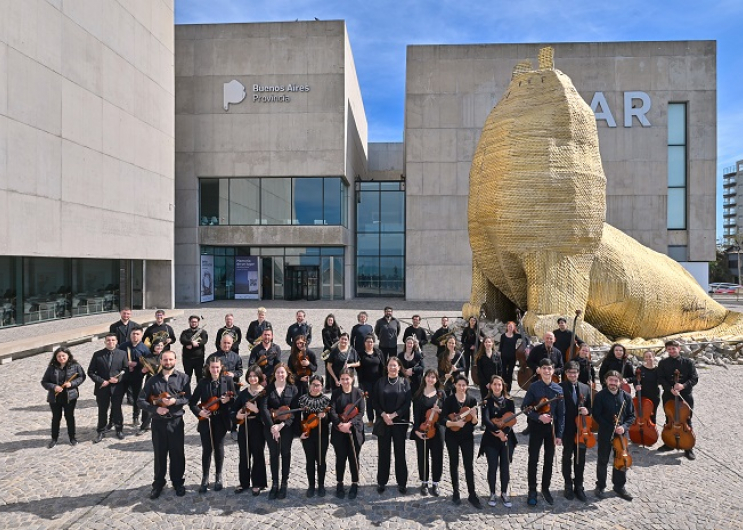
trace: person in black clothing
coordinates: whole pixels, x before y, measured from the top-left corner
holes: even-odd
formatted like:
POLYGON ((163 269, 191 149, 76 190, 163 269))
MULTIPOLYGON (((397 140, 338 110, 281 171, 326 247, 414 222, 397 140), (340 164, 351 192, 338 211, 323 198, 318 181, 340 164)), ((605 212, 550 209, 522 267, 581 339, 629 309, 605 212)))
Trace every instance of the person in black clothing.
POLYGON ((441 318, 441 327, 435 331, 431 339, 431 344, 437 347, 437 356, 440 356, 446 349, 446 343, 449 337, 452 333, 448 326, 449 321, 448 317, 445 316, 441 318))
POLYGON ((80 364, 76 361, 68 348, 61 347, 56 349, 41 381, 41 385, 48 391, 47 398, 52 413, 51 434, 51 440, 48 444, 48 448, 52 448, 57 444, 62 416, 64 413, 70 444, 73 446, 77 445, 75 417, 74 413, 79 393, 78 387, 85 381, 86 375, 80 364))
POLYGON ((189 407, 199 421, 197 427, 200 435, 202 447, 202 480, 198 493, 206 493, 209 486, 209 471, 213 452, 216 476, 214 486, 214 491, 220 491, 223 487, 222 473, 224 458, 224 439, 232 423, 230 417, 230 407, 235 395, 235 386, 232 377, 222 373, 224 367, 222 358, 218 356, 210 356, 207 365, 208 374, 197 385, 189 401, 189 407), (206 407, 215 402, 216 409, 212 411, 206 407))
POLYGON ((571 361, 566 364, 565 372, 566 378, 561 384, 565 398, 565 428, 563 433, 562 472, 565 484, 564 495, 566 499, 571 500, 576 497, 583 502, 587 500, 584 490, 584 471, 586 459, 586 445, 576 444, 575 439, 577 430, 576 419, 578 415, 589 416, 591 412, 591 390, 589 386, 578 381, 579 371, 579 366, 577 362, 571 361))
POLYGON ((392 445, 394 441, 395 463, 395 475, 399 492, 403 494, 407 493, 407 484, 408 472, 405 455, 405 441, 410 412, 411 396, 410 384, 406 378, 399 373, 402 367, 400 360, 393 355, 387 362, 387 375, 377 381, 374 392, 373 404, 376 416, 373 433, 378 439, 378 457, 377 490, 380 494, 384 492, 389 478, 392 445))
POLYGON ((564 367, 563 356, 563 352, 554 347, 555 337, 552 332, 546 332, 543 337, 543 344, 537 345, 531 349, 527 358, 527 364, 535 374, 540 364, 541 360, 549 358, 553 364, 553 371, 552 375, 557 377, 561 376, 564 367))
POLYGON ((405 340, 405 347, 398 355, 402 365, 401 375, 405 376, 410 382, 412 395, 416 394, 421 384, 424 370, 422 354, 415 337, 411 336, 405 340))
POLYGON ((322 332, 323 347, 325 351, 330 351, 336 346, 341 334, 341 330, 335 319, 334 315, 331 313, 325 318, 324 325, 322 332))
POLYGON ((306 493, 307 498, 314 497, 316 484, 324 492, 324 484, 327 466, 326 458, 329 442, 329 433, 330 417, 327 413, 330 407, 330 399, 323 394, 323 381, 321 376, 314 375, 309 378, 308 392, 299 396, 298 405, 302 408, 301 415, 302 423, 298 429, 301 433, 300 437, 306 460, 306 470, 308 481, 308 489, 306 493), (308 420, 310 415, 316 415, 318 426, 305 431, 303 423, 308 420), (315 471, 317 469, 317 483, 315 471))
POLYGON ((347 333, 343 332, 340 337, 338 346, 332 349, 330 355, 326 361, 326 369, 328 376, 333 381, 330 385, 332 389, 340 386, 339 373, 345 369, 350 369, 353 376, 354 370, 360 366, 359 358, 357 352, 350 345, 350 339, 347 333))
POLYGON ((420 327, 421 317, 417 314, 412 316, 412 325, 407 327, 403 334, 403 341, 406 341, 409 336, 414 336, 418 342, 422 354, 423 347, 428 343, 428 336, 427 331, 420 327))
MULTIPOLYGON (((343 498, 345 494, 343 483, 347 463, 351 474, 352 484, 348 494, 348 499, 355 499, 358 493, 358 486, 360 470, 360 450, 365 440, 363 420, 365 404, 362 392, 357 388, 353 388, 353 374, 347 369, 341 371, 340 378, 341 386, 334 391, 331 397, 329 414, 333 425, 331 439, 336 455, 336 475, 338 482, 336 492, 337 498, 343 498), (345 418, 341 417, 348 405, 353 405, 359 412, 352 418, 345 418)), ((323 497, 323 489, 319 495, 323 497)))
POLYGON ((229 333, 225 333, 222 337, 219 350, 209 355, 206 361, 204 369, 205 376, 208 371, 207 365, 215 358, 220 359, 223 367, 223 374, 232 378, 237 387, 243 374, 242 359, 239 354, 235 353, 232 347, 232 337, 229 333))
POLYGON ((291 463, 291 447, 294 436, 292 425, 295 420, 295 412, 281 416, 274 414, 280 407, 287 406, 291 409, 296 409, 299 396, 298 389, 292 383, 288 367, 281 362, 275 368, 273 375, 273 380, 266 389, 266 397, 261 402, 260 412, 264 426, 264 435, 269 447, 272 487, 269 493, 269 500, 286 498, 288 480, 291 463), (281 484, 279 488, 279 466, 281 462, 281 484))
POLYGON ((308 347, 311 343, 312 337, 312 326, 306 322, 306 313, 302 310, 296 311, 296 322, 288 328, 286 336, 286 343, 290 346, 292 345, 295 338, 299 335, 304 335, 307 341, 308 347))
POLYGON ((538 369, 539 379, 531 384, 522 402, 522 410, 527 412, 528 423, 530 428, 528 468, 528 504, 535 507, 537 503, 537 469, 540 450, 544 445, 544 463, 542 477, 542 493, 545 500, 548 504, 552 505, 554 501, 549 489, 551 484, 553 463, 555 447, 561 445, 565 426, 565 405, 562 399, 563 393, 562 388, 556 383, 552 382, 554 367, 553 361, 549 357, 540 361, 538 369), (549 413, 546 407, 538 407, 539 401, 545 398, 550 399, 558 398, 549 404, 549 413))
POLYGON ((636 392, 641 392, 642 398, 647 398, 652 402, 653 406, 652 412, 650 418, 651 422, 656 423, 656 415, 660 400, 660 382, 658 378, 658 369, 655 364, 655 356, 653 351, 645 351, 643 355, 643 364, 639 367, 640 373, 640 380, 635 379, 635 388, 636 392))
POLYGON ((256 345, 257 341, 262 338, 263 331, 266 329, 272 329, 271 323, 265 319, 266 313, 266 309, 263 307, 259 307, 257 311, 257 320, 252 321, 249 326, 245 336, 248 343, 249 349, 256 345))
POLYGON ((120 345, 129 340, 132 328, 139 325, 130 319, 131 317, 131 309, 128 307, 124 307, 120 313, 120 320, 110 325, 109 330, 110 333, 114 334, 117 340, 117 344, 120 345))
POLYGON ((444 401, 440 418, 441 425, 445 427, 445 443, 449 457, 451 481, 453 490, 453 502, 457 505, 461 504, 459 489, 459 456, 460 450, 465 471, 465 475, 468 491, 468 501, 476 508, 482 508, 481 504, 475 488, 473 464, 474 454, 474 426, 478 421, 478 404, 474 397, 470 396, 467 391, 468 385, 467 377, 459 373, 455 378, 454 386, 455 392, 448 396, 444 401), (460 414, 464 407, 469 408, 469 413, 465 415, 460 414))
POLYGON ((634 369, 628 355, 626 348, 620 344, 614 344, 606 354, 600 365, 599 372, 599 381, 605 381, 606 375, 611 370, 617 371, 622 377, 626 383, 631 384, 634 380, 634 369))
POLYGON ((261 489, 267 488, 267 477, 264 450, 266 444, 263 425, 259 411, 261 407, 260 403, 265 393, 261 383, 264 378, 262 371, 258 366, 254 365, 248 368, 246 376, 247 387, 241 391, 233 403, 231 415, 233 421, 240 424, 238 441, 239 449, 239 486, 235 489, 235 493, 239 494, 252 486, 252 496, 258 496, 261 489))
POLYGON ((170 457, 170 479, 178 497, 185 496, 185 467, 183 407, 187 405, 191 396, 190 381, 187 374, 175 371, 176 355, 172 350, 161 353, 161 372, 149 379, 145 384, 138 397, 138 406, 152 415, 152 440, 154 452, 154 477, 150 499, 158 499, 166 483, 165 478, 168 465, 168 457, 170 457))
POLYGON ((164 322, 165 311, 160 309, 155 312, 155 322, 144 331, 143 341, 147 347, 151 349, 155 340, 160 339, 164 342, 166 351, 170 349, 170 345, 176 342, 177 338, 173 329, 170 325, 164 322))
POLYGON ((449 336, 445 349, 438 357, 438 375, 443 385, 446 394, 449 395, 454 391, 454 381, 457 375, 461 375, 464 370, 464 361, 462 352, 457 352, 456 347, 456 338, 453 336, 449 336))
POLYGON ((499 428, 492 420, 501 418, 508 413, 515 414, 515 404, 506 390, 505 381, 498 375, 493 375, 490 380, 488 397, 483 408, 483 424, 485 428, 478 456, 485 453, 488 464, 488 471, 487 476, 490 489, 490 498, 488 504, 493 507, 497 505, 496 488, 496 479, 499 471, 501 481, 500 496, 504 506, 508 508, 512 507, 512 503, 508 494, 508 489, 510 481, 510 466, 514 450, 517 443, 516 435, 511 427, 499 428))
MULTIPOLYGON (((567 329, 567 321, 563 316, 557 319, 558 328, 553 331, 555 338, 554 346, 565 355, 568 351, 573 333, 571 330, 567 329)), ((574 337, 574 342, 578 347, 584 343, 577 334, 574 337)))
MULTIPOLYGON (((143 384, 152 377, 161 371, 161 355, 166 346, 166 341, 159 339, 155 339, 151 346, 151 352, 140 357, 140 362, 142 365, 142 371, 144 378, 143 384)), ((141 410, 142 422, 136 435, 140 435, 150 429, 151 421, 151 414, 145 410, 141 410)))
POLYGON ((503 366, 503 378, 506 383, 507 391, 510 392, 513 380, 513 373, 516 363, 516 354, 517 344, 522 338, 521 334, 516 332, 516 323, 512 321, 508 321, 506 326, 506 330, 502 335, 501 333, 499 348, 501 354, 501 358, 503 366))
POLYGON ((591 387, 592 389, 595 388, 596 374, 595 369, 592 363, 590 346, 584 342, 580 347, 578 352, 578 356, 573 359, 579 366, 579 370, 578 381, 591 387))
MULTIPOLYGON (((593 418, 599 423, 598 438, 596 497, 600 499, 604 498, 607 479, 607 468, 613 448, 613 440, 615 436, 625 436, 630 426, 635 422, 635 414, 631 396, 620 388, 621 380, 621 374, 614 370, 610 370, 603 381, 605 386, 596 396, 593 403, 593 418)), ((612 466, 612 478, 613 488, 617 495, 630 502, 632 497, 625 488, 626 480, 626 472, 612 466)))
MULTIPOLYGON (((694 400, 692 392, 693 387, 698 383, 698 373, 693 360, 680 356, 680 343, 674 340, 666 341, 665 346, 668 356, 660 361, 658 365, 658 379, 663 389, 662 399, 664 403, 674 400, 678 394, 691 408, 688 424, 690 428, 694 405, 694 400), (675 382, 675 373, 676 369, 680 373, 678 382, 675 382)), ((685 451, 685 456, 690 460, 696 459, 695 452, 691 449, 685 451)), ((657 451, 669 451, 674 449, 664 444, 657 451)))
MULTIPOLYGON (((149 349, 142 341, 143 331, 141 326, 137 325, 132 328, 129 340, 119 345, 119 349, 126 352, 128 365, 128 369, 122 379, 122 383, 127 391, 134 396, 138 396, 142 387, 144 374, 142 372, 143 366, 140 361, 141 357, 149 353, 149 349)), ((133 409, 132 416, 134 425, 138 424, 140 412, 135 400, 132 404, 133 409)))
POLYGON ((317 358, 314 352, 307 348, 306 338, 302 336, 297 336, 292 346, 289 358, 287 363, 290 368, 297 387, 301 395, 307 394, 309 390, 309 382, 311 378, 317 370, 317 358), (306 372, 308 372, 308 375, 299 375, 306 372))
POLYGON ((494 343, 494 339, 490 337, 486 337, 481 344, 476 356, 476 365, 479 375, 479 384, 481 399, 485 400, 488 396, 493 376, 503 376, 503 369, 501 355, 495 350, 494 343))
MULTIPOLYGON (((281 362, 281 349, 277 344, 273 343, 273 330, 268 328, 264 330, 262 337, 262 342, 252 348, 249 358, 248 365, 252 366, 257 364, 262 370, 264 377, 263 385, 267 386, 267 380, 272 377, 275 369, 281 362)), ((304 336, 302 336, 306 347, 309 343, 304 336)))
POLYGON ((124 386, 121 382, 124 375, 129 370, 126 353, 118 349, 116 335, 108 332, 104 339, 105 348, 95 352, 90 362, 87 374, 95 384, 94 392, 98 408, 97 436, 93 443, 99 443, 104 437, 104 433, 112 427, 108 425, 115 425, 117 437, 123 440, 123 424, 122 403, 125 390, 124 386), (111 410, 111 424, 107 424, 109 406, 111 410))
POLYGON ((374 330, 374 334, 379 338, 379 347, 385 356, 385 361, 392 357, 397 355, 397 343, 398 337, 401 331, 401 324, 397 319, 393 317, 393 308, 388 306, 384 308, 384 316, 377 321, 374 330))
POLYGON ((373 403, 373 397, 377 381, 385 376, 385 367, 383 357, 383 353, 378 348, 374 346, 374 337, 372 333, 366 336, 363 348, 359 353, 360 366, 358 371, 359 381, 359 385, 367 394, 365 407, 368 421, 367 426, 372 427, 375 419, 373 403))
POLYGON ((368 335, 373 335, 373 329, 371 325, 367 324, 368 315, 365 311, 361 311, 357 316, 358 323, 353 326, 351 333, 351 344, 358 353, 361 353, 364 349, 364 344, 368 335))
POLYGON ((440 417, 444 395, 438 377, 437 370, 430 369, 425 372, 423 382, 413 397, 413 428, 409 437, 415 441, 419 475, 421 483, 420 491, 422 496, 429 494, 439 497, 439 485, 443 472, 444 430, 438 422, 432 424, 433 437, 428 437, 428 433, 420 430, 421 425, 434 418, 440 417))
POLYGON ((183 347, 182 359, 184 372, 190 378, 195 377, 197 384, 203 374, 204 359, 205 353, 205 345, 208 341, 208 335, 205 329, 199 326, 200 322, 200 318, 195 315, 189 316, 189 327, 182 332, 180 336, 180 342, 183 347))
POLYGON ((479 348, 480 335, 477 318, 473 316, 468 319, 468 325, 463 329, 460 341, 462 345, 465 363, 465 368, 464 375, 469 377, 470 369, 474 358, 479 348))
POLYGON ((233 341, 231 349, 235 353, 239 354, 240 345, 242 340, 242 333, 240 328, 234 325, 234 316, 231 312, 225 315, 225 326, 218 329, 215 339, 215 348, 220 349, 221 341, 224 334, 231 335, 233 341))

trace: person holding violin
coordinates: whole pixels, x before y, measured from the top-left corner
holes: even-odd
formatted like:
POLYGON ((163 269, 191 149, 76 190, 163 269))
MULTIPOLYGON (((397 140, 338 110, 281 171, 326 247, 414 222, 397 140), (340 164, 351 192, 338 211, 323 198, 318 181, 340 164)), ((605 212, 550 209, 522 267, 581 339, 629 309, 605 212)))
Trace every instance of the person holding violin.
MULTIPOLYGON (((508 321, 506 325, 506 331, 501 336, 499 346, 503 368, 502 375, 507 387, 507 391, 510 392, 513 380, 513 374, 516 363, 516 355, 517 343, 522 338, 521 334, 516 331, 518 325, 513 321, 508 321)), ((484 378, 485 382, 490 379, 484 378)))
POLYGON ((359 385, 363 391, 367 394, 366 401, 367 427, 373 427, 375 417, 373 404, 372 404, 375 387, 378 380, 385 376, 385 366, 382 351, 374 345, 375 340, 373 334, 369 334, 364 338, 363 347, 359 354, 360 366, 358 371, 359 381, 359 385))
MULTIPOLYGON (((220 350, 208 356, 204 368, 204 377, 208 377, 208 367, 211 361, 215 358, 219 358, 222 363, 223 374, 232 378, 234 383, 233 390, 241 385, 240 380, 243 374, 243 365, 241 356, 232 349, 234 340, 233 334, 228 333, 224 333, 221 338, 220 343, 220 350)), ((231 432, 232 439, 236 442, 238 437, 236 424, 231 423, 229 431, 231 432)))
MULTIPOLYGON (((527 415, 530 430, 528 468, 528 505, 537 506, 537 470, 541 448, 544 446, 544 461, 541 487, 542 495, 547 503, 552 505, 554 501, 549 488, 551 484, 555 446, 561 446, 565 425, 565 407, 562 387, 553 381, 554 365, 552 358, 544 358, 539 362, 538 373, 539 379, 530 385, 522 402, 522 409, 527 415)), ((545 339, 551 334, 547 332, 545 339)))
POLYGON ((473 461, 474 457, 474 427, 478 420, 478 404, 475 398, 468 394, 468 380, 464 374, 457 374, 454 379, 454 392, 444 400, 440 421, 441 425, 446 428, 445 433, 445 443, 449 457, 451 481, 453 490, 452 501, 457 505, 461 504, 459 489, 459 453, 461 452, 468 492, 468 500, 473 507, 480 509, 482 506, 475 489, 473 461))
POLYGON ((486 337, 481 344, 476 356, 475 361, 480 377, 480 386, 481 397, 484 401, 487 398, 493 376, 503 376, 503 367, 501 355, 495 349, 494 339, 491 337, 486 337))
POLYGON ((292 428, 292 424, 295 419, 294 412, 296 412, 299 395, 297 387, 292 384, 292 377, 286 365, 280 362, 274 369, 272 381, 266 389, 266 397, 261 402, 260 411, 264 427, 264 436, 267 441, 269 449, 272 486, 268 496, 269 500, 286 498, 288 480, 291 461, 291 447, 294 435, 292 428), (281 463, 281 484, 279 488, 279 467, 281 463))
POLYGON ((655 363, 655 357, 654 352, 648 350, 643 353, 643 364, 639 367, 640 375, 639 381, 635 380, 635 388, 636 392, 641 392, 641 396, 651 401, 653 406, 650 416, 650 421, 656 425, 656 415, 660 400, 660 382, 658 378, 658 369, 655 363))
MULTIPOLYGON (((141 357, 140 362, 143 366, 142 371, 144 378, 143 384, 161 370, 160 358, 163 351, 169 350, 167 341, 163 339, 155 339, 150 346, 150 352, 141 357)), ((136 434, 141 435, 150 430, 151 420, 151 414, 144 410, 141 410, 141 418, 142 422, 136 434)))
POLYGON ((544 359, 550 359, 552 362, 552 376, 559 378, 562 374, 564 366, 563 356, 563 352, 554 346, 555 340, 555 335, 551 332, 546 332, 543 336, 543 343, 535 346, 531 349, 527 358, 527 364, 536 375, 537 369, 541 366, 540 362, 544 359))
POLYGON ((443 385, 446 395, 452 394, 454 390, 454 381, 456 376, 464 373, 465 363, 462 352, 457 352, 456 347, 456 338, 452 335, 445 341, 445 349, 438 357, 438 376, 443 385))
MULTIPOLYGON (((261 343, 252 348, 249 358, 248 366, 256 365, 261 368, 264 378, 262 383, 265 387, 267 380, 271 378, 277 365, 281 363, 281 349, 277 344, 273 343, 273 332, 272 328, 267 328, 263 331, 261 343)), ((306 345, 309 342, 305 338, 306 345)))
POLYGON ((398 358, 400 359, 402 366, 401 374, 407 378, 410 382, 412 395, 416 394, 421 384, 424 370, 422 354, 416 338, 410 335, 405 341, 405 345, 403 351, 398 354, 398 358))
POLYGON ((309 390, 309 381, 311 377, 317 370, 317 358, 315 353, 307 347, 306 337, 299 335, 295 339, 292 345, 288 363, 294 376, 296 384, 299 390, 301 395, 307 394, 309 390))
POLYGON ((189 403, 191 393, 189 376, 176 370, 176 352, 171 350, 161 353, 161 371, 146 381, 138 398, 139 409, 149 412, 152 418, 152 440, 154 452, 154 477, 150 499, 158 499, 166 483, 165 477, 170 456, 170 476, 171 482, 176 491, 176 495, 180 497, 185 495, 185 467, 183 407, 189 403))
POLYGON ((634 380, 634 370, 626 348, 622 344, 614 343, 606 354, 600 365, 599 374, 599 381, 605 381, 607 373, 612 370, 617 371, 622 377, 624 383, 631 384, 634 380))
MULTIPOLYGON (((660 361, 658 365, 658 379, 663 389, 662 399, 664 404, 670 401, 674 401, 677 396, 689 406, 689 411, 687 424, 693 433, 691 418, 693 413, 694 401, 692 389, 698 382, 698 373, 693 360, 680 356, 680 343, 675 340, 670 340, 665 343, 665 348, 668 356, 660 361), (675 373, 678 369, 679 375, 677 382, 675 373)), ((686 458, 693 461, 696 457, 693 448, 684 451, 686 458)), ((664 443, 658 450, 662 452, 674 450, 664 443)))
POLYGON ((415 441, 418 465, 418 470, 421 483, 420 491, 422 496, 429 494, 439 497, 439 484, 443 471, 443 452, 444 448, 443 437, 444 433, 439 423, 443 394, 437 372, 433 369, 428 369, 425 373, 423 380, 424 382, 413 396, 413 428, 409 437, 415 441))
POLYGON ((378 439, 378 455, 377 490, 380 494, 384 492, 389 478, 392 446, 394 441, 395 463, 395 475, 399 492, 403 494, 407 493, 407 484, 408 472, 405 453, 405 442, 412 398, 409 381, 401 373, 402 365, 400 360, 394 355, 387 360, 387 376, 380 379, 375 386, 373 402, 376 418, 373 433, 378 439))
POLYGON ((565 499, 572 500, 577 497, 582 503, 587 501, 584 489, 584 471, 586 459, 586 451, 589 445, 595 444, 595 439, 591 430, 590 416, 591 412, 590 397, 591 388, 578 380, 580 370, 580 366, 574 359, 567 363, 565 371, 566 379, 561 385, 565 399, 565 428, 563 432, 562 470, 565 486, 564 493, 565 499), (578 422, 581 426, 580 434, 578 430, 578 422))
MULTIPOLYGON (((618 454, 613 445, 615 437, 625 438, 630 427, 635 420, 635 414, 631 396, 620 388, 622 380, 620 373, 614 370, 609 370, 604 380, 605 387, 596 396, 593 403, 593 418, 599 423, 598 438, 597 471, 597 478, 595 494, 598 499, 605 499, 605 490, 607 483, 607 466, 613 449, 618 454)), ((614 465, 612 471, 612 482, 615 493, 621 498, 631 502, 633 498, 626 490, 626 466, 620 466, 614 465)))
POLYGON ((321 493, 324 497, 324 486, 326 471, 326 458, 329 442, 329 431, 330 417, 327 413, 330 408, 330 398, 323 394, 323 378, 318 375, 311 375, 308 382, 308 392, 299 397, 298 404, 302 409, 300 427, 300 437, 306 459, 306 470, 308 482, 306 497, 310 498, 315 496, 316 483, 321 493), (317 483, 316 478, 315 469, 317 469, 317 483))
POLYGON ((593 366, 591 358, 591 350, 589 345, 585 343, 582 343, 579 348, 578 355, 572 360, 578 363, 579 369, 578 381, 592 388, 595 388, 596 374, 595 369, 593 366))
MULTIPOLYGON (((216 476, 214 486, 214 491, 221 491, 223 487, 222 473, 224 458, 224 439, 232 424, 230 416, 230 407, 235 395, 235 388, 232 376, 225 374, 222 357, 217 356, 211 356, 205 369, 205 375, 199 382, 189 400, 189 407, 198 420, 197 429, 200 435, 202 447, 202 478, 199 493, 206 493, 209 486, 209 475, 212 453, 214 457, 216 476)), ((229 335, 224 334, 222 344, 229 335)))
POLYGON ((340 386, 339 374, 344 369, 351 369, 352 376, 355 373, 353 369, 358 368, 360 364, 358 355, 354 348, 350 345, 350 338, 348 333, 343 332, 340 336, 338 346, 332 349, 330 354, 326 362, 326 370, 329 377, 332 380, 331 387, 336 388, 340 386))
POLYGON ((47 398, 52 413, 51 434, 51 440, 47 446, 50 450, 57 444, 60 428, 62 415, 64 414, 70 443, 73 446, 77 445, 76 434, 76 427, 74 413, 79 395, 78 387, 85 381, 86 377, 84 369, 74 358, 70 350, 65 347, 57 347, 41 381, 41 385, 48 391, 47 398))
POLYGON ((261 383, 264 377, 260 367, 254 365, 248 368, 246 376, 247 386, 239 393, 232 406, 231 416, 234 422, 239 424, 238 442, 239 448, 239 485, 235 490, 235 494, 240 494, 252 486, 252 496, 258 496, 261 490, 267 488, 267 477, 264 451, 266 443, 262 421, 259 413, 265 390, 261 383))
MULTIPOLYGON (((365 405, 363 392, 353 386, 353 376, 350 370, 346 369, 340 371, 340 378, 341 386, 333 391, 330 401, 330 408, 329 415, 333 425, 331 433, 331 439, 336 455, 336 475, 338 482, 336 490, 336 496, 341 499, 346 495, 343 483, 347 464, 349 468, 352 482, 348 495, 349 499, 354 500, 358 493, 360 451, 365 439, 363 419, 365 405)), ((324 488, 319 493, 324 497, 324 488)))
MULTIPOLYGON (((490 498, 488 504, 493 507, 497 505, 496 488, 496 477, 500 470, 501 491, 500 496, 504 506, 509 509, 513 506, 508 493, 508 488, 510 480, 510 465, 515 447, 518 443, 512 426, 502 425, 498 421, 508 415, 515 415, 515 404, 507 392, 505 382, 500 375, 492 375, 490 379, 488 397, 483 408, 483 422, 485 429, 482 439, 478 456, 485 453, 488 465, 487 477, 490 489, 490 498)), ((515 426, 515 416, 512 420, 515 426)))

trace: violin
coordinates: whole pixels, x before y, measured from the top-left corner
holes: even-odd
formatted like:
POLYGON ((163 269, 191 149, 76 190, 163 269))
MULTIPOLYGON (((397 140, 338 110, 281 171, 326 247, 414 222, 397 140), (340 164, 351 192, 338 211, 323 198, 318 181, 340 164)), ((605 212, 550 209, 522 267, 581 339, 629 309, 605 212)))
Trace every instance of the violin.
POLYGON ((307 356, 306 351, 300 350, 296 356, 295 367, 295 374, 300 378, 312 375, 312 371, 309 365, 305 366, 301 364, 303 361, 308 360, 307 356))
MULTIPOLYGON (((628 440, 625 434, 619 435, 615 432, 614 437, 612 442, 614 451, 614 455, 613 467, 620 471, 625 471, 632 466, 632 458, 628 452, 628 440)), ((615 425, 618 425, 619 421, 619 416, 615 416, 615 425)))
POLYGON ((517 328, 522 337, 521 342, 516 350, 516 358, 519 364, 519 369, 517 373, 517 381, 520 388, 527 391, 535 375, 533 370, 527 365, 527 349, 529 345, 528 337, 522 323, 522 313, 517 308, 517 328))
POLYGON ((362 392, 361 396, 353 403, 346 405, 343 411, 339 416, 342 423, 348 423, 360 413, 358 406, 362 400, 368 397, 368 392, 362 392))
MULTIPOLYGON (((212 396, 207 400, 203 402, 198 405, 202 410, 206 410, 212 414, 216 413, 219 409, 221 404, 221 396, 212 396)), ((227 391, 224 395, 230 398, 234 397, 234 391, 227 391)), ((209 418, 209 416, 205 417, 199 415, 197 420, 201 421, 205 420, 209 418)))
MULTIPOLYGON (((658 434, 656 424, 652 422, 651 417, 653 409, 653 403, 647 398, 643 398, 641 390, 638 390, 633 401, 634 406, 637 413, 635 421, 629 429, 629 435, 632 442, 639 445, 650 446, 654 445, 658 440, 658 434)), ((638 366, 635 373, 636 381, 637 386, 641 384, 641 370, 638 366)))
POLYGON ((268 362, 268 358, 265 354, 261 354, 256 361, 256 363, 259 367, 264 368, 267 366, 268 362))
MULTIPOLYGON (((686 401, 682 399, 680 395, 676 395, 673 400, 668 400, 664 405, 664 410, 667 420, 662 432, 662 439, 664 444, 675 449, 690 450, 694 447, 696 439, 694 431, 688 424, 691 414, 691 408, 686 401)), ((674 371, 674 384, 679 384, 680 373, 678 369, 674 371)))
MULTIPOLYGON (((579 413, 575 419, 577 431, 576 432, 575 441, 576 445, 582 445, 588 448, 593 448, 596 444, 596 439, 594 434, 591 429, 593 421, 591 417, 583 415, 579 413)), ((578 408, 583 407, 585 402, 585 396, 579 394, 578 404, 578 408)))
MULTIPOLYGON (((258 398, 263 396, 265 393, 265 388, 256 395, 248 399, 242 409, 245 414, 246 414, 248 418, 255 417, 255 414, 252 414, 247 408, 247 403, 255 402, 258 398)), ((236 419, 236 424, 241 425, 244 423, 246 418, 241 419, 236 419)))
MULTIPOLYGON (((477 415, 472 413, 476 413, 478 407, 482 406, 485 402, 483 401, 478 403, 472 408, 466 406, 461 408, 458 412, 454 412, 448 415, 448 420, 454 422, 465 421, 465 423, 469 422, 476 424, 478 420, 477 415)), ((450 429, 455 432, 459 431, 462 427, 455 426, 451 426, 450 429)))
POLYGON ((425 421, 420 425, 418 430, 426 435, 426 438, 430 439, 435 437, 436 432, 436 428, 439 418, 439 414, 435 410, 436 406, 439 400, 442 395, 442 391, 437 391, 437 400, 435 406, 428 410, 425 416, 425 421))
MULTIPOLYGON (((167 399, 172 399, 172 395, 167 392, 163 392, 157 395, 153 395, 149 396, 148 401, 154 406, 162 407, 167 408, 162 402, 167 399)), ((181 397, 185 395, 185 392, 179 392, 176 396, 181 397)))
POLYGON ((283 422, 289 419, 291 415, 297 412, 304 410, 304 407, 300 408, 292 409, 287 405, 283 405, 276 409, 270 409, 270 413, 273 421, 275 424, 283 422))
MULTIPOLYGON (((321 418, 320 418, 318 413, 310 413, 305 419, 301 421, 301 427, 304 435, 309 436, 312 430, 320 425, 321 418)), ((329 406, 322 410, 323 414, 328 412, 330 410, 330 406, 329 406)))

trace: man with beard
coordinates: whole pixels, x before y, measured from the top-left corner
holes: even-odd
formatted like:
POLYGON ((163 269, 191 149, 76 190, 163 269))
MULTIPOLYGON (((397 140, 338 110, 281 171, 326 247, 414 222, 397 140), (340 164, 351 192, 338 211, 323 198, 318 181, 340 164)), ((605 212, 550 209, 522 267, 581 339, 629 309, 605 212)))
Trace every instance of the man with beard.
POLYGON ((205 329, 199 327, 200 319, 197 315, 193 315, 189 317, 189 327, 182 332, 180 336, 180 342, 183 346, 183 365, 185 374, 191 378, 194 373, 197 383, 203 376, 203 371, 205 351, 204 346, 208 340, 208 335, 205 329))

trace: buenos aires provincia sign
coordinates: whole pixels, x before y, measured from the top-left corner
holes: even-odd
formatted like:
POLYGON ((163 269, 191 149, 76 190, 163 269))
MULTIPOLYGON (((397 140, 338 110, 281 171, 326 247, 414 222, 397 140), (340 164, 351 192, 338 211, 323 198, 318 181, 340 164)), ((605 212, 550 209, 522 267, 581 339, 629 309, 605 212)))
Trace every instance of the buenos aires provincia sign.
MULTIPOLYGON (((305 93, 310 91, 310 86, 306 84, 297 84, 293 83, 285 84, 277 84, 263 85, 258 83, 250 85, 252 102, 257 103, 287 103, 292 100, 292 96, 298 93, 305 93)), ((232 80, 224 83, 223 94, 223 110, 228 111, 230 105, 236 105, 241 103, 246 99, 248 90, 242 83, 236 80, 232 80)))

